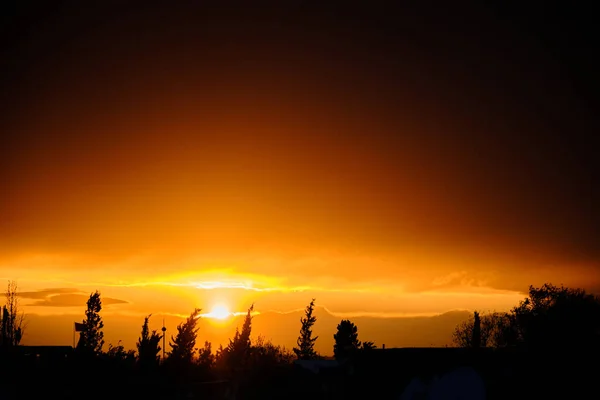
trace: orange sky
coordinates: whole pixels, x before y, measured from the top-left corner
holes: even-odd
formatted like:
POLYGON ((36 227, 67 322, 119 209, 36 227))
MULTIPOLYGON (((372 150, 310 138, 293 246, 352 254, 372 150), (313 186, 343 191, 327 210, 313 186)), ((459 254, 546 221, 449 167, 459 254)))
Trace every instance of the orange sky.
MULTIPOLYGON (((328 338, 320 350, 327 353, 337 316, 359 316, 371 340, 400 346, 416 343, 416 335, 381 333, 377 319, 439 314, 458 309, 507 309, 521 299, 528 286, 551 282, 596 290, 600 285, 595 184, 587 112, 561 67, 536 43, 525 40, 484 13, 469 22, 444 23, 453 34, 433 32, 444 12, 393 15, 373 10, 331 20, 329 14, 262 14, 254 19, 220 10, 160 9, 84 10, 75 5, 72 12, 39 14, 37 25, 18 14, 8 29, 6 75, 13 79, 2 95, 5 103, 0 149, 0 279, 18 280, 26 312, 33 315, 25 342, 71 344, 71 321, 82 319, 86 296, 98 288, 105 297, 108 339, 133 345, 146 314, 154 313, 157 328, 162 317, 187 315, 195 306, 208 310, 219 303, 241 313, 254 301, 263 334, 293 345, 296 333, 278 334, 275 314, 302 309, 314 296, 332 323, 321 328, 328 338), (415 38, 405 41, 374 27, 403 25, 415 38), (484 34, 470 34, 485 25, 484 34)), ((221 342, 229 334, 207 323, 206 334, 221 342)), ((451 332, 452 320, 431 340, 439 344, 451 332)))

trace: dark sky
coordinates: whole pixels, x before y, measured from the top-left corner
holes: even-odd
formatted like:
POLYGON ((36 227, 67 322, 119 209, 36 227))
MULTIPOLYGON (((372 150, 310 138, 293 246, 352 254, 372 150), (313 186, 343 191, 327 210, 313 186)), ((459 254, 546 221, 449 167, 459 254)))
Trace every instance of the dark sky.
MULTIPOLYGON (((273 8, 255 5, 210 7, 204 2, 93 2, 58 2, 39 4, 20 0, 3 7, 0 143, 0 250, 5 254, 32 250, 102 252, 108 247, 129 252, 159 244, 173 248, 168 240, 193 248, 193 238, 202 238, 208 246, 245 248, 251 243, 321 243, 337 250, 351 249, 370 254, 391 253, 398 249, 436 248, 442 254, 478 254, 478 260, 519 260, 510 271, 534 280, 536 268, 553 265, 555 280, 576 270, 582 284, 599 288, 600 245, 597 147, 593 140, 598 131, 596 46, 590 6, 550 5, 543 1, 489 6, 487 2, 402 2, 282 2, 273 8)), ((504 279, 500 287, 523 288, 524 282, 504 279)))

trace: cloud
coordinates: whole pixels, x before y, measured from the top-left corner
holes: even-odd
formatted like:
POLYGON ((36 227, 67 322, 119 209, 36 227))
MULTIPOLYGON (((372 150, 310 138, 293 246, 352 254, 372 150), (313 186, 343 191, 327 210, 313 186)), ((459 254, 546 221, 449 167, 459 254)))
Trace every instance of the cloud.
POLYGON ((466 277, 464 276, 468 273, 465 271, 461 271, 457 272, 453 272, 449 274, 443 276, 437 277, 431 282, 432 285, 437 287, 440 286, 444 286, 455 283, 461 278, 466 277))
POLYGON ((81 291, 76 289, 70 288, 47 288, 42 290, 27 292, 19 292, 18 294, 20 298, 42 300, 52 296, 64 294, 82 293, 81 291))
MULTIPOLYGON (((77 289, 69 288, 49 288, 36 291, 19 293, 19 296, 24 299, 32 299, 37 301, 26 305, 31 306, 69 307, 81 307, 85 306, 86 302, 90 295, 77 289)), ((108 297, 102 297, 102 305, 127 304, 127 301, 108 297)))
POLYGON ((474 293, 484 294, 506 292, 516 292, 516 290, 507 289, 499 279, 499 274, 493 271, 473 271, 462 270, 458 271, 454 271, 434 277, 429 284, 423 285, 418 292, 435 292, 442 293, 451 292, 474 293))

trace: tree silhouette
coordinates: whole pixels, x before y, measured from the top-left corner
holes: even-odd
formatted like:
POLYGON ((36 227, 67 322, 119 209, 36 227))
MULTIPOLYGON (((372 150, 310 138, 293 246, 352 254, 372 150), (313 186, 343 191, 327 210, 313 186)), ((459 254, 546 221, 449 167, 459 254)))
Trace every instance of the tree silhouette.
POLYGON ((142 327, 141 335, 136 345, 138 352, 138 363, 144 368, 149 368, 157 366, 159 362, 159 353, 161 349, 159 345, 162 336, 154 329, 151 333, 148 327, 151 314, 144 318, 144 323, 142 327))
POLYGON ((226 350, 221 343, 219 346, 216 351, 215 354, 215 365, 218 368, 222 369, 226 367, 226 362, 227 364, 226 357, 226 350))
POLYGON ((193 360, 198 329, 196 326, 201 310, 202 309, 196 308, 185 321, 177 326, 177 334, 175 338, 171 337, 171 343, 169 344, 172 349, 168 356, 168 361, 180 365, 184 365, 191 364, 193 360))
POLYGON ((305 317, 300 320, 301 324, 302 324, 299 337, 297 340, 298 347, 294 347, 293 350, 299 360, 306 360, 315 358, 317 355, 314 349, 314 344, 318 337, 312 337, 312 328, 316 321, 316 317, 313 315, 315 299, 313 298, 309 305, 305 308, 305 317))
POLYGON ((247 312, 242 328, 241 333, 236 327, 236 332, 232 341, 230 338, 230 342, 228 348, 232 351, 237 351, 238 349, 241 351, 246 351, 250 347, 251 339, 250 341, 251 331, 252 313, 254 305, 251 305, 247 312))
POLYGON ((101 316, 99 314, 102 308, 100 292, 96 290, 95 293, 92 293, 87 301, 87 307, 85 313, 86 317, 83 321, 83 329, 80 333, 80 339, 76 348, 81 352, 90 355, 101 355, 104 342, 104 334, 102 330, 104 326, 101 316))
POLYGON ((2 309, 0 330, 1 334, 0 339, 0 344, 7 347, 18 346, 23 336, 25 328, 25 318, 24 313, 20 310, 17 283, 9 280, 6 293, 6 302, 2 309))
POLYGON ((105 354, 106 357, 115 364, 121 366, 128 364, 132 366, 135 362, 135 350, 125 350, 124 346, 121 344, 121 340, 119 340, 116 346, 109 344, 108 350, 105 354))
POLYGON ((358 330, 356 325, 349 320, 342 320, 337 327, 337 331, 334 335, 334 355, 336 359, 343 359, 349 356, 361 348, 361 343, 358 339, 358 330))
POLYGON ((558 287, 548 283, 538 288, 530 286, 528 296, 508 313, 497 313, 481 316, 479 323, 479 335, 474 335, 477 331, 475 317, 478 313, 468 320, 461 323, 456 327, 453 336, 454 344, 461 347, 474 347, 478 344, 482 347, 492 347, 523 346, 530 349, 570 349, 576 347, 588 348, 600 346, 600 298, 581 289, 573 289, 562 286, 558 287))
POLYGON ((212 352, 212 344, 206 340, 202 349, 199 349, 198 360, 198 365, 202 367, 207 369, 213 366, 215 362, 215 356, 212 352))
POLYGON ((528 297, 512 310, 518 329, 518 340, 529 348, 565 348, 598 346, 600 339, 600 298, 581 289, 573 289, 562 286, 558 287, 548 283, 539 288, 530 286, 528 297))
POLYGON ((226 348, 219 352, 220 362, 223 365, 228 368, 241 368, 246 366, 247 359, 248 359, 251 346, 251 332, 252 314, 254 305, 251 305, 244 320, 244 321, 241 331, 236 327, 234 338, 229 340, 229 344, 226 348))
POLYGON ((291 364, 296 357, 292 351, 282 346, 274 345, 271 341, 266 339, 262 336, 258 336, 258 337, 251 347, 251 366, 255 369, 263 370, 276 367, 282 365, 291 364))
POLYGON ((481 344, 481 321, 479 313, 476 310, 474 313, 474 320, 472 332, 472 338, 471 342, 473 348, 480 348, 481 344))
POLYGON ((377 347, 374 342, 370 341, 366 341, 362 343, 362 345, 361 349, 366 351, 376 349, 377 347))
POLYGON ((516 315, 512 312, 508 313, 503 313, 495 314, 495 321, 494 328, 491 334, 491 344, 495 347, 514 347, 521 343, 521 336, 519 332, 516 315))
POLYGON ((502 347, 508 344, 504 339, 508 337, 510 318, 507 313, 493 313, 482 315, 478 312, 474 312, 468 320, 464 321, 457 325, 452 335, 452 341, 455 346, 471 348, 478 347, 502 347))

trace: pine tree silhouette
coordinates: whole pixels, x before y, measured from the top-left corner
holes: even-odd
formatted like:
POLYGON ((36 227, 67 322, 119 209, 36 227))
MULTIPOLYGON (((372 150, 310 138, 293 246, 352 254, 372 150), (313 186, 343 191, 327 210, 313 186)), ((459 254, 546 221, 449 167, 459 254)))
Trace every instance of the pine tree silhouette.
POLYGON ((334 355, 336 359, 342 359, 350 355, 361 347, 361 343, 358 339, 358 329, 356 325, 349 320, 342 320, 337 327, 337 331, 334 335, 334 355))
POLYGON ((180 364, 191 364, 193 360, 198 329, 196 326, 201 309, 196 308, 185 321, 177 326, 177 335, 173 338, 172 336, 170 345, 171 349, 167 360, 180 364))
POLYGON ((316 317, 313 315, 315 299, 313 298, 310 304, 305 308, 305 317, 300 320, 301 324, 302 324, 299 337, 298 336, 297 343, 298 347, 294 347, 293 350, 299 360, 304 360, 315 359, 317 355, 314 349, 314 344, 318 337, 312 337, 312 328, 316 321, 316 317))
POLYGON ((251 305, 244 320, 244 321, 241 331, 237 328, 233 339, 230 339, 228 346, 224 350, 224 354, 226 358, 226 364, 230 367, 241 367, 245 366, 251 347, 251 330, 252 314, 254 305, 251 305))
POLYGON ((102 331, 104 324, 99 313, 102 309, 101 298, 101 293, 97 290, 91 294, 87 302, 87 308, 85 312, 86 317, 83 321, 84 327, 80 334, 80 339, 76 348, 81 352, 88 355, 101 355, 104 342, 104 334, 102 331))
POLYGON ((161 349, 159 345, 162 335, 158 334, 156 330, 150 332, 148 324, 151 314, 144 318, 141 335, 136 345, 138 350, 138 363, 144 368, 148 368, 157 366, 159 362, 159 353, 161 349))
POLYGON ((471 343, 473 348, 477 348, 481 347, 481 319, 479 314, 476 310, 474 313, 474 321, 473 326, 471 343))

